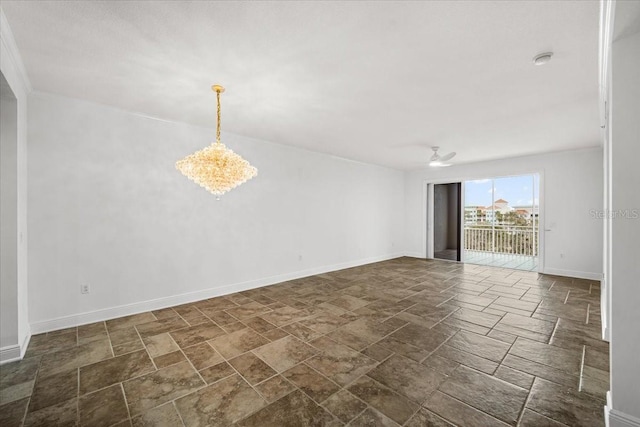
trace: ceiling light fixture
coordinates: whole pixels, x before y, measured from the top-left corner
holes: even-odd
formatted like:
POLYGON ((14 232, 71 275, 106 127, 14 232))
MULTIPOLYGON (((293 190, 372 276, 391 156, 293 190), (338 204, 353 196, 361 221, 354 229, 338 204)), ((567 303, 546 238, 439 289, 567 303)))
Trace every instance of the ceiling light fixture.
POLYGON ((553 54, 552 52, 547 52, 536 55, 533 59, 533 61, 534 65, 538 66, 543 65, 549 62, 550 61, 553 54))
POLYGON ((209 146, 186 157, 176 163, 176 168, 188 178, 215 195, 217 200, 225 193, 249 180, 257 175, 257 169, 247 161, 220 142, 220 128, 221 118, 220 95, 225 89, 219 85, 213 85, 212 90, 216 92, 217 102, 217 119, 216 142, 209 146))
POLYGON ((456 155, 455 151, 442 156, 438 155, 439 146, 432 146, 433 154, 430 159, 429 166, 432 167, 447 167, 452 165, 448 163, 445 163, 456 155))

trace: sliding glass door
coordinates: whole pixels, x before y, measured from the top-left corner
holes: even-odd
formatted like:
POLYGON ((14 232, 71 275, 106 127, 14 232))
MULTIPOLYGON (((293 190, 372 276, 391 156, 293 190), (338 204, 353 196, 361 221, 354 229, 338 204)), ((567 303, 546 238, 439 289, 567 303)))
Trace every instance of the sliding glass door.
POLYGON ((465 262, 472 263, 535 271, 538 265, 539 223, 539 175, 535 174, 465 181, 464 238, 465 262))

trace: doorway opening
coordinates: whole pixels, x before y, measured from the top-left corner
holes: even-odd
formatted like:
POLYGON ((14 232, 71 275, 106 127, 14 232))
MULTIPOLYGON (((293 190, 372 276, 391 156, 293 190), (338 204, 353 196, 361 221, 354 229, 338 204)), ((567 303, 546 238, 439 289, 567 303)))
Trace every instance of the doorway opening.
POLYGON ((461 183, 436 184, 434 186, 434 229, 433 242, 434 258, 455 261, 461 261, 461 229, 460 225, 461 221, 461 183))
POLYGON ((539 241, 539 174, 515 176, 464 181, 464 259, 467 263, 502 267, 530 271, 538 271, 539 241))

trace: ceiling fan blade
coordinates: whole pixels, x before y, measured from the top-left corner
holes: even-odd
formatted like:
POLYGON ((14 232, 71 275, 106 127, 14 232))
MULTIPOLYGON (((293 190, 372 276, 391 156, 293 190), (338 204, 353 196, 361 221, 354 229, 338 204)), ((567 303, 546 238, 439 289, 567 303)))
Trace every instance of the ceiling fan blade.
POLYGON ((453 158, 456 154, 457 153, 454 152, 447 154, 441 157, 440 158, 439 160, 443 162, 447 161, 453 158))

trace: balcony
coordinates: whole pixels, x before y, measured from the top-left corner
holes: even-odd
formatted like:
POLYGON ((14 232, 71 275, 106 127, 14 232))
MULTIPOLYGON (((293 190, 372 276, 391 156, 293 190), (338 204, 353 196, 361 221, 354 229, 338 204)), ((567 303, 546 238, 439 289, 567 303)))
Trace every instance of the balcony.
POLYGON ((533 225, 519 226, 507 224, 486 225, 466 224, 464 228, 464 246, 465 254, 464 261, 468 263, 518 269, 530 271, 536 271, 538 266, 538 227, 533 225))

